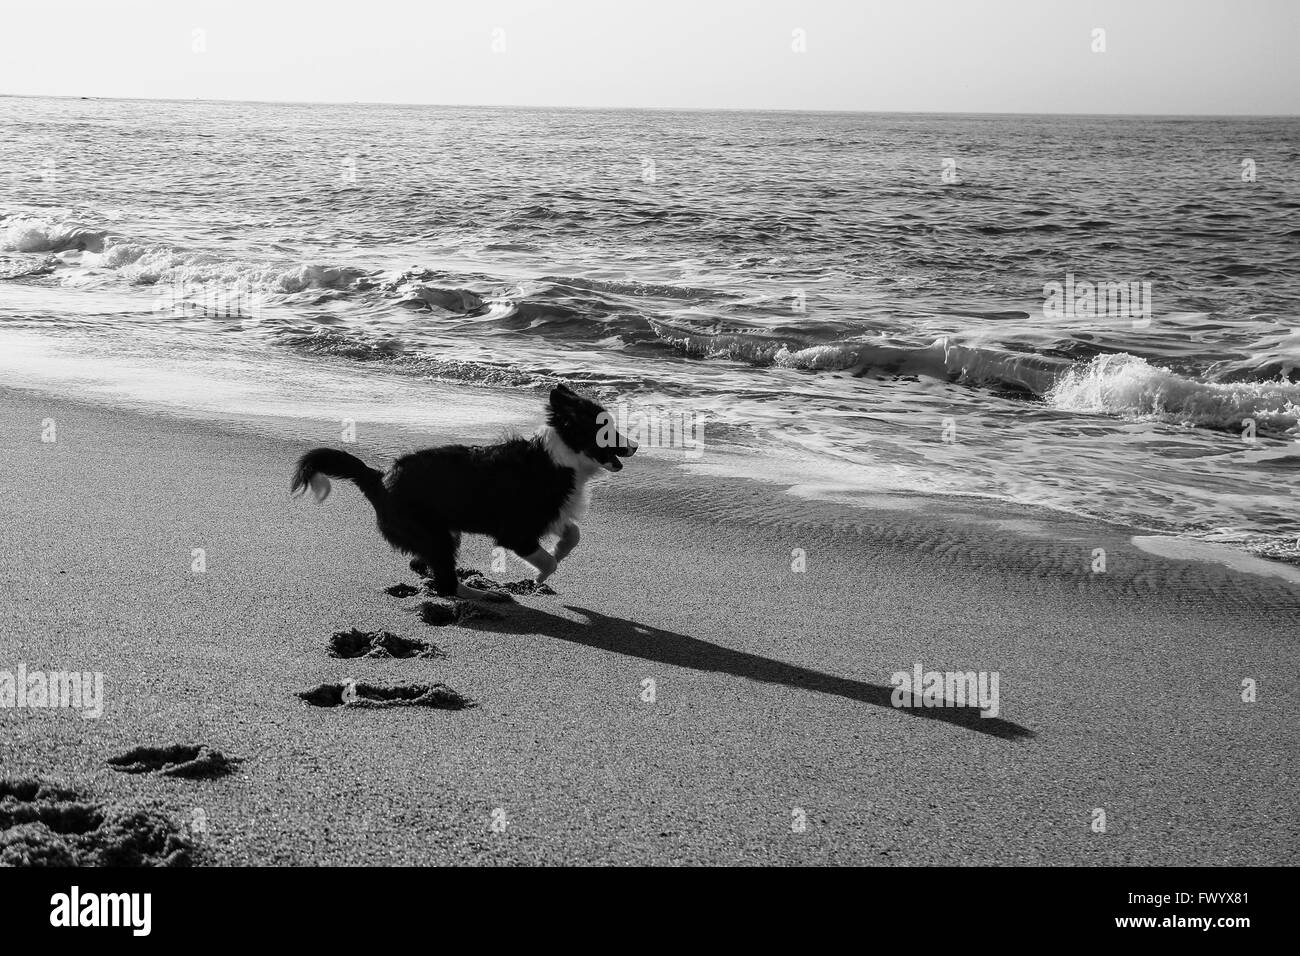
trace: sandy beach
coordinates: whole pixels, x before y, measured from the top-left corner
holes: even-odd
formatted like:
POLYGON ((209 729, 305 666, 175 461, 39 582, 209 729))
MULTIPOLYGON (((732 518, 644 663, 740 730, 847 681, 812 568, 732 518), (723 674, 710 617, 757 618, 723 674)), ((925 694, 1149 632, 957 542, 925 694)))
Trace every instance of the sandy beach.
MULTIPOLYGON (((1258 864, 1296 859, 1294 640, 1298 589, 1286 580, 1153 556, 1131 545, 1124 529, 980 502, 899 496, 856 507, 799 499, 760 482, 704 477, 649 456, 597 486, 583 544, 552 580, 556 595, 521 597, 501 618, 430 627, 418 615, 426 595, 389 596, 386 587, 420 583, 374 531, 371 509, 350 485, 319 505, 287 496, 288 462, 322 435, 305 426, 299 440, 7 391, 0 394, 3 621, 0 669, 103 672, 103 716, 92 720, 58 709, 0 709, 0 774, 59 782, 93 801, 160 807, 195 844, 201 864, 959 863, 1258 864), (922 668, 999 674, 998 717, 967 708, 895 708, 890 674, 922 668), (349 679, 376 687, 443 683, 476 703, 468 709, 316 707, 296 695, 349 679), (227 774, 195 778, 118 771, 107 762, 136 747, 209 746, 235 761, 227 774), (330 634, 355 628, 432 643, 445 657, 335 659, 326 652, 330 634), (1106 572, 1092 572, 1094 548, 1106 549, 1106 572), (1242 702, 1244 678, 1257 682, 1257 701, 1242 702), (57 422, 57 441, 41 442, 44 420, 57 422), (793 550, 805 552, 806 571, 792 571, 793 550)), ((488 543, 469 541, 461 563, 488 571, 488 543)), ((525 575, 517 562, 500 579, 525 575)))

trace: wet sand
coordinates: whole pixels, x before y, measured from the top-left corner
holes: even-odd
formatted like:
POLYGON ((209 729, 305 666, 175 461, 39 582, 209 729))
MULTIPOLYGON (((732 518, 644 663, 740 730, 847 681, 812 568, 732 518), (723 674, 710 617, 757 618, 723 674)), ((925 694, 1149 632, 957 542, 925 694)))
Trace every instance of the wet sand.
MULTIPOLYGON (((368 503, 342 482, 324 505, 288 498, 288 464, 309 445, 329 443, 324 424, 277 436, 0 391, 1 669, 102 671, 104 715, 89 720, 62 709, 0 709, 0 777, 38 776, 115 806, 158 805, 197 843, 196 862, 212 864, 938 863, 1253 864, 1294 862, 1300 848, 1294 725, 1300 694, 1294 681, 1300 588, 1285 580, 1156 555, 1130 544, 1131 530, 990 503, 893 496, 856 508, 792 497, 767 484, 691 474, 662 458, 640 456, 596 487, 581 546, 552 580, 555 596, 524 596, 492 617, 433 627, 419 613, 427 595, 390 596, 387 587, 420 583, 376 532, 368 503), (999 716, 991 719, 970 708, 895 708, 890 676, 922 669, 998 672, 999 716), (350 681, 377 688, 445 685, 475 706, 314 706, 298 694, 350 681), (233 761, 213 774, 127 773, 108 763, 136 747, 207 746, 233 761), (427 642, 445 655, 331 657, 330 635, 355 629, 427 642), (43 420, 56 420, 57 441, 41 442, 43 420), (1245 678, 1257 682, 1257 701, 1241 701, 1245 678), (1094 573, 1094 549, 1106 549, 1106 571, 1094 573), (806 555, 806 571, 791 570, 795 549, 806 555)), ((491 573, 488 542, 468 539, 461 563, 491 573)), ((495 578, 517 580, 527 569, 515 562, 495 578)), ((363 440, 357 452, 374 464, 382 458, 363 440)))

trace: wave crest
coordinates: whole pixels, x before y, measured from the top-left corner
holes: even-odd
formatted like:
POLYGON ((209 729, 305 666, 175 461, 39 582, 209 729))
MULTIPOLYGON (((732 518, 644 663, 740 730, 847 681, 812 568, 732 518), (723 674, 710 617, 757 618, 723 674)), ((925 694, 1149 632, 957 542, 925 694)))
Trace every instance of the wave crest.
POLYGON ((1038 354, 1010 352, 1002 349, 958 345, 943 336, 927 346, 902 345, 880 340, 850 339, 832 343, 817 343, 805 337, 755 329, 708 328, 656 320, 651 323, 660 339, 692 355, 733 359, 756 365, 818 371, 850 371, 857 376, 872 373, 919 375, 966 384, 1007 386, 1041 396, 1050 386, 1066 361, 1038 354))
POLYGON ((1257 432, 1287 432, 1296 430, 1300 414, 1300 385, 1283 382, 1206 383, 1188 379, 1172 371, 1150 365, 1145 359, 1125 353, 1096 356, 1091 362, 1074 365, 1065 372, 1048 391, 1045 398, 1055 408, 1065 411, 1141 417, 1227 430, 1242 430, 1247 419, 1254 421, 1257 432))
POLYGON ((149 245, 132 242, 114 242, 110 240, 97 260, 86 264, 112 271, 132 285, 203 284, 213 283, 246 285, 257 291, 273 294, 290 294, 315 289, 346 289, 370 274, 365 270, 322 263, 264 264, 241 260, 226 259, 209 253, 185 252, 163 245, 149 245))
POLYGON ((55 221, 38 217, 17 216, 0 220, 0 252, 37 253, 53 253, 69 251, 102 252, 107 233, 73 221, 55 221))

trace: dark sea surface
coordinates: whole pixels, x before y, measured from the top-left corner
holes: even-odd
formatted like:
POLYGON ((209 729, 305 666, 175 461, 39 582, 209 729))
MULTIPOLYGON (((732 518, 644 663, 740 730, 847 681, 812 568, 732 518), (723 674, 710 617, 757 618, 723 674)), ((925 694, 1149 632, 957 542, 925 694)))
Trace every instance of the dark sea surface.
POLYGON ((613 401, 704 421, 706 446, 816 496, 901 491, 990 496, 1107 518, 1300 562, 1300 119, 610 111, 0 98, 0 354, 0 374, 20 384, 56 379, 126 401, 236 414, 251 406, 303 406, 302 370, 322 392, 364 376, 369 389, 401 396, 409 418, 436 430, 438 409, 421 400, 421 382, 452 381, 473 387, 535 389, 566 379, 613 401), (1114 286, 1092 299, 1086 283, 1114 286))

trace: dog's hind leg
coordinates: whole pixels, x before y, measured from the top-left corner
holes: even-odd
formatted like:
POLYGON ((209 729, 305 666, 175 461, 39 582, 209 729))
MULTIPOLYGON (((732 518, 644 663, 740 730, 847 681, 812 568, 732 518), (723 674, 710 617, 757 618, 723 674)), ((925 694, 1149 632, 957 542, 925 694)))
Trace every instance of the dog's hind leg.
MULTIPOLYGON (((408 563, 411 570, 421 577, 426 578, 433 577, 431 564, 423 557, 417 556, 408 563)), ((453 553, 458 552, 461 539, 461 532, 451 532, 451 536, 453 543, 453 553)), ((430 548, 426 550, 434 550, 430 548)))
POLYGON ((456 572, 456 549, 452 539, 443 532, 429 534, 421 541, 416 560, 411 561, 413 569, 418 562, 425 569, 423 573, 433 579, 434 589, 439 596, 449 598, 457 596, 459 582, 456 572))
POLYGON ((429 541, 421 550, 420 556, 429 569, 436 593, 443 598, 457 597, 463 599, 508 602, 514 599, 506 592, 487 591, 464 584, 459 579, 456 568, 457 555, 461 538, 460 532, 435 532, 429 536, 429 541))

